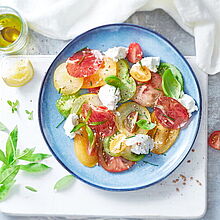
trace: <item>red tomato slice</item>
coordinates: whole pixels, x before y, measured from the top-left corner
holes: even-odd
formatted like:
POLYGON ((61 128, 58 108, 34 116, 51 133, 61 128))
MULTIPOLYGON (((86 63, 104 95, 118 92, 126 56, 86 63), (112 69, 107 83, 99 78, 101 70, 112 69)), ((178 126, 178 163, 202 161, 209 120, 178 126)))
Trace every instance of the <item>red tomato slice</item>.
POLYGON ((187 123, 189 119, 189 115, 186 108, 176 100, 172 98, 164 96, 160 96, 162 97, 159 97, 156 103, 156 105, 154 109, 155 110, 155 114, 158 120, 162 126, 168 128, 173 129, 177 129, 181 127, 187 123))
POLYGON ((163 92, 161 90, 157 90, 157 89, 152 87, 152 85, 145 84, 143 85, 137 86, 136 92, 132 100, 143 106, 148 107, 154 107, 154 106, 156 102, 159 97, 163 96, 163 92))
POLYGON ((160 74, 156 73, 151 73, 151 80, 147 81, 146 84, 149 85, 150 85, 154 88, 162 90, 162 76, 161 78, 160 74))
POLYGON ((98 93, 100 89, 100 87, 95 87, 97 88, 91 88, 87 89, 89 90, 89 93, 98 94, 98 93))
POLYGON ((102 54, 97 50, 85 49, 84 50, 77 52, 71 57, 67 60, 67 65, 66 67, 69 74, 74 77, 80 78, 89 76, 93 74, 102 66, 103 62, 102 54))
POLYGON ((98 134, 103 137, 110 136, 114 134, 116 130, 115 119, 115 115, 111 111, 106 108, 93 106, 87 104, 83 104, 82 109, 82 114, 84 118, 86 117, 90 108, 91 108, 92 112, 90 117, 88 121, 89 123, 96 122, 104 122, 103 124, 99 125, 91 125, 90 127, 98 134))
POLYGON ((143 56, 143 52, 141 46, 137 43, 133 42, 135 43, 132 43, 129 45, 127 57, 128 61, 132 63, 136 63, 141 60, 143 56))
POLYGON ((102 147, 100 147, 98 153, 98 159, 99 165, 101 165, 106 171, 113 172, 121 172, 127 170, 135 164, 135 162, 127 160, 122 157, 113 157, 109 155, 104 151, 102 147))
POLYGON ((220 150, 220 129, 219 131, 215 131, 212 133, 211 134, 209 137, 208 142, 209 146, 217 150, 220 150))

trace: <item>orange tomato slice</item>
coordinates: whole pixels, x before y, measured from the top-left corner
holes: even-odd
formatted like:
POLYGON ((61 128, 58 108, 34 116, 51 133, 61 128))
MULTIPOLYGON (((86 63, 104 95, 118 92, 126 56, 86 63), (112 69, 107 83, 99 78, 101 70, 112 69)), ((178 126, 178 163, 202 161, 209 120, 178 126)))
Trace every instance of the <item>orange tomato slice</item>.
POLYGON ((145 66, 139 66, 133 65, 130 71, 131 76, 136 80, 138 81, 145 82, 150 80, 151 78, 151 73, 149 69, 145 66))
POLYGON ((117 71, 117 66, 115 61, 114 61, 110 58, 105 57, 104 60, 104 66, 101 68, 97 70, 97 72, 92 75, 89 76, 84 78, 84 80, 83 84, 81 88, 93 88, 102 86, 106 84, 104 80, 107 76, 114 75, 116 75, 117 71))
POLYGON ((92 167, 96 165, 98 161, 98 156, 97 154, 93 155, 89 155, 88 150, 88 146, 89 142, 88 140, 88 136, 86 132, 84 127, 82 128, 81 129, 79 134, 77 134, 74 138, 74 148, 75 154, 78 159, 83 165, 88 167, 92 167))

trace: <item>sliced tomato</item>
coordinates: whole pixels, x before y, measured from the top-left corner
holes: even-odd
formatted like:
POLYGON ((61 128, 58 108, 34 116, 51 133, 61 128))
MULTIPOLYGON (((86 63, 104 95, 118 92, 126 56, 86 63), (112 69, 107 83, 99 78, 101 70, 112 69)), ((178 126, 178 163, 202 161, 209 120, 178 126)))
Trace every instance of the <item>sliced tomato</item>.
POLYGON ((132 63, 136 63, 141 60, 143 56, 143 52, 141 47, 138 43, 134 42, 135 43, 132 43, 129 45, 127 57, 128 61, 132 63))
POLYGON ((85 166, 92 167, 96 165, 98 161, 98 154, 97 149, 90 152, 88 152, 88 135, 86 132, 85 127, 82 127, 77 133, 75 136, 74 141, 74 148, 75 154, 79 161, 85 166))
POLYGON ((157 89, 162 90, 162 76, 161 78, 160 74, 156 73, 151 73, 151 80, 147 81, 146 83, 147 85, 151 85, 152 87, 157 89))
POLYGON ((97 50, 92 50, 87 48, 81 51, 77 52, 71 57, 67 60, 67 66, 66 64, 67 72, 72 76, 78 78, 86 77, 91 75, 95 73, 103 64, 103 59, 101 53, 97 50))
POLYGON ((113 172, 121 172, 127 170, 135 164, 135 162, 127 160, 122 157, 114 157, 109 155, 104 151, 102 147, 100 147, 98 153, 98 159, 99 165, 101 165, 106 171, 113 172))
POLYGON ((183 126, 187 123, 189 119, 189 115, 186 108, 176 100, 170 97, 162 96, 163 97, 159 97, 156 103, 156 105, 154 109, 155 110, 155 114, 158 120, 164 127, 172 129, 177 129, 183 126))
POLYGON ((132 99, 134 101, 143 106, 150 107, 154 107, 154 106, 156 102, 159 97, 163 96, 163 92, 161 90, 157 90, 157 89, 152 87, 152 85, 142 84, 144 85, 141 85, 137 86, 136 93, 132 99))
POLYGON ((91 125, 90 127, 98 134, 103 137, 110 136, 114 134, 116 130, 115 117, 114 113, 106 108, 102 106, 98 107, 86 104, 83 104, 82 109, 82 114, 84 118, 87 116, 89 110, 91 109, 92 111, 91 115, 88 121, 89 123, 96 122, 104 122, 103 124, 99 125, 91 125))
POLYGON ((89 90, 89 93, 98 94, 98 93, 100 89, 100 87, 95 87, 97 88, 91 88, 87 89, 89 90))
POLYGON ((219 131, 215 131, 212 133, 211 134, 209 137, 208 142, 209 146, 217 150, 220 150, 220 129, 219 131))

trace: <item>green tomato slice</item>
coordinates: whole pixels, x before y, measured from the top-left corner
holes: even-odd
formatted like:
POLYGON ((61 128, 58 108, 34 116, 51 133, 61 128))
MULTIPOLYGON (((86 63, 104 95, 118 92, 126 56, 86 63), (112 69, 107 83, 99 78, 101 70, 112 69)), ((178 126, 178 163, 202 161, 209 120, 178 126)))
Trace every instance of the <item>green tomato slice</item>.
POLYGON ((110 143, 112 136, 107 136, 109 137, 105 137, 103 143, 104 151, 111 156, 116 157, 120 156, 120 154, 112 153, 114 152, 110 151, 109 145, 110 147, 110 143))
POLYGON ((126 80, 122 80, 123 84, 122 85, 119 89, 120 89, 121 100, 119 101, 122 103, 127 101, 131 99, 134 95, 136 91, 136 84, 135 80, 131 77, 130 77, 126 80))
POLYGON ((129 71, 129 67, 130 69, 128 61, 124 59, 122 59, 118 61, 117 64, 117 70, 118 68, 117 76, 122 80, 127 80, 130 76, 129 71))
POLYGON ((61 115, 65 117, 66 118, 68 117, 71 111, 73 103, 78 96, 78 94, 75 94, 71 95, 61 95, 61 97, 56 101, 56 105, 57 109, 61 115))
POLYGON ((133 161, 139 161, 143 159, 143 158, 147 155, 143 154, 138 155, 131 152, 131 147, 127 147, 121 154, 122 157, 128 160, 133 161))
POLYGON ((136 83, 134 79, 130 76, 129 71, 129 65, 127 61, 123 59, 122 59, 117 62, 117 68, 118 70, 117 75, 119 79, 120 79, 122 83, 119 88, 120 90, 121 98, 120 102, 125 102, 131 99, 134 95, 136 91, 136 83))

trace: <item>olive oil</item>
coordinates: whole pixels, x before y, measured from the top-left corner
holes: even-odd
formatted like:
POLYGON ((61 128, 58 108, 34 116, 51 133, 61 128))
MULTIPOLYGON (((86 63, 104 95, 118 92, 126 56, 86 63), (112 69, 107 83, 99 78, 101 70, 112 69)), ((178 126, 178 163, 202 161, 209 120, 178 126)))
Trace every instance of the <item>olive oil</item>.
POLYGON ((22 23, 19 17, 13 14, 0 14, 0 47, 6 47, 8 46, 14 42, 19 38, 21 31, 22 23))

